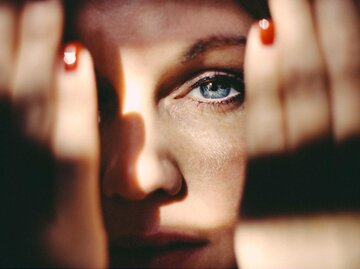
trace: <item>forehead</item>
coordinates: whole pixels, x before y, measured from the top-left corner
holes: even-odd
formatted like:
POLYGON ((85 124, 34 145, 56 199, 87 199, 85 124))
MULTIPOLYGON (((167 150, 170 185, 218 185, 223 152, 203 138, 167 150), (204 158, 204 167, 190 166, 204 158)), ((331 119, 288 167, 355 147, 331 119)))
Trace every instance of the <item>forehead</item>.
POLYGON ((207 0, 198 1, 178 0, 123 0, 119 1, 107 0, 91 0, 89 1, 83 1, 76 10, 76 25, 77 31, 83 34, 90 33, 96 33, 104 35, 117 43, 137 45, 146 44, 162 41, 183 40, 191 40, 211 35, 224 36, 229 35, 240 34, 245 35, 250 26, 252 19, 250 15, 244 11, 237 1, 225 0, 221 1, 207 0))

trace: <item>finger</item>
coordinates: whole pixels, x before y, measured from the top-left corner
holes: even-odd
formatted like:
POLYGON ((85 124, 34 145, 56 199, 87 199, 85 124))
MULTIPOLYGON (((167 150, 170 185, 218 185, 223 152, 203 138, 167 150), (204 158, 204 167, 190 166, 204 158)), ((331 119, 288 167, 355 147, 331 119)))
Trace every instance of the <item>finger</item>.
POLYGON ((48 140, 50 131, 52 114, 51 111, 51 97, 54 80, 55 63, 58 56, 58 48, 62 34, 63 22, 63 17, 62 2, 59 0, 47 0, 45 1, 27 1, 23 8, 20 21, 19 48, 14 77, 12 96, 18 122, 24 133, 33 139, 43 142, 48 140))
MULTIPOLYGON (((95 198, 97 191, 96 189, 97 185, 99 153, 99 146, 97 114, 97 101, 96 90, 93 67, 89 52, 83 48, 78 57, 78 68, 72 71, 60 70, 57 82, 57 92, 56 96, 57 102, 55 128, 53 144, 53 148, 55 156, 59 161, 60 169, 65 168, 66 174, 61 174, 67 179, 61 179, 61 183, 68 182, 75 187, 68 190, 66 194, 67 198, 63 200, 65 206, 71 208, 74 201, 79 201, 79 197, 83 197, 90 190, 95 198)), ((87 202, 94 203, 92 200, 87 202)))
POLYGON ((278 45, 280 64, 280 74, 281 88, 284 100, 287 141, 288 147, 294 149, 305 143, 313 142, 325 136, 328 136, 330 132, 330 114, 325 73, 321 56, 314 29, 311 8, 309 1, 305 0, 290 1, 286 0, 270 0, 270 7, 277 31, 276 33, 278 45))
POLYGON ((9 93, 9 88, 12 75, 14 58, 15 50, 15 44, 16 22, 17 9, 12 1, 0 1, 0 98, 8 97, 9 93))
POLYGON ((360 135, 360 36, 360 25, 359 10, 356 4, 357 0, 316 0, 314 6, 314 11, 316 19, 316 24, 329 78, 330 90, 332 105, 332 112, 334 136, 336 140, 341 141, 352 136, 360 135))
MULTIPOLYGON (((56 252, 63 252, 65 257, 73 257, 69 250, 67 242, 62 239, 64 234, 71 234, 73 240, 77 242, 87 242, 86 246, 79 244, 78 253, 92 253, 91 259, 86 254, 86 261, 81 260, 77 261, 80 267, 86 267, 105 268, 106 259, 105 254, 105 239, 100 211, 100 193, 98 185, 99 165, 99 145, 97 111, 97 99, 95 77, 92 61, 88 51, 82 49, 77 58, 78 62, 77 68, 71 71, 67 71, 61 68, 58 75, 56 96, 57 102, 55 130, 52 144, 54 155, 57 161, 57 177, 58 191, 56 204, 58 205, 57 222, 54 228, 53 239, 56 243, 56 252)), ((70 250, 74 251, 75 247, 70 250)))
POLYGON ((267 46, 263 44, 260 39, 260 30, 258 25, 254 25, 251 29, 248 38, 245 61, 245 82, 247 89, 247 97, 246 101, 247 111, 246 139, 247 145, 247 152, 250 158, 261 155, 267 155, 282 152, 285 148, 284 122, 281 102, 279 92, 278 70, 277 61, 277 52, 275 46, 267 46))
POLYGON ((239 267, 247 269, 254 268, 299 269, 310 268, 321 268, 344 269, 359 268, 360 264, 359 256, 360 254, 359 242, 360 244, 360 215, 357 213, 348 213, 326 214, 322 213, 295 217, 293 216, 261 219, 242 222, 238 224, 235 235, 235 251, 239 267))
POLYGON ((10 98, 10 88, 15 52, 15 43, 16 23, 17 9, 13 1, 0 1, 0 124, 0 142, 3 146, 0 155, 0 161, 3 165, 8 158, 9 147, 11 143, 9 143, 11 135, 10 131, 11 127, 10 98))

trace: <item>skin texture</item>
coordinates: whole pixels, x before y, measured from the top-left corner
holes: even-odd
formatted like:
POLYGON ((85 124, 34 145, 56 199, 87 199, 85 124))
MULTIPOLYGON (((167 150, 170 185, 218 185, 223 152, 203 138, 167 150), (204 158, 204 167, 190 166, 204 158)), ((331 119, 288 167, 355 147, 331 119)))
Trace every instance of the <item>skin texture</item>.
MULTIPOLYGON (((232 236, 242 189, 245 168, 244 139, 244 113, 242 101, 213 105, 190 96, 191 86, 202 77, 218 72, 241 75, 244 55, 244 42, 214 43, 215 39, 235 39, 246 34, 253 20, 235 2, 227 1, 220 3, 210 1, 195 3, 170 1, 166 2, 130 1, 115 2, 105 1, 81 6, 75 16, 76 33, 93 54, 98 76, 109 84, 116 98, 100 102, 102 145, 102 179, 103 205, 110 246, 118 244, 128 237, 137 237, 160 232, 187 234, 208 242, 202 251, 185 260, 180 255, 175 261, 153 257, 135 262, 113 257, 114 262, 120 259, 124 264, 142 266, 217 267, 235 267, 232 236), (183 55, 200 40, 210 45, 199 54, 196 49, 183 55), (110 105, 117 108, 109 111, 110 105)), ((100 82, 99 92, 106 91, 100 82)))
MULTIPOLYGON (((237 260, 242 268, 329 268, 358 268, 358 249, 359 173, 360 43, 358 0, 269 0, 275 26, 275 41, 271 47, 261 45, 257 25, 251 28, 245 53, 244 38, 254 20, 233 1, 78 1, 71 30, 87 46, 79 53, 77 69, 65 72, 62 57, 58 59, 64 20, 63 2, 59 0, 29 1, 2 0, 0 4, 0 197, 0 266, 103 268, 108 267, 108 245, 111 265, 167 267, 234 267, 233 231, 241 198, 240 219, 236 240, 237 260), (202 247, 193 252, 152 252, 151 247, 166 234, 174 238, 185 235, 201 242, 202 247), (230 84, 237 98, 211 105, 200 98, 198 86, 221 82, 230 84), (246 82, 246 103, 241 94, 243 68, 246 82), (214 71, 227 78, 213 82, 214 71), (313 256, 320 251, 324 259, 313 256), (289 254, 283 259, 284 247, 289 254), (326 249, 322 242, 331 242, 326 249), (99 95, 99 108, 95 96, 99 95)), ((246 1, 247 7, 261 13, 259 1, 246 1)))

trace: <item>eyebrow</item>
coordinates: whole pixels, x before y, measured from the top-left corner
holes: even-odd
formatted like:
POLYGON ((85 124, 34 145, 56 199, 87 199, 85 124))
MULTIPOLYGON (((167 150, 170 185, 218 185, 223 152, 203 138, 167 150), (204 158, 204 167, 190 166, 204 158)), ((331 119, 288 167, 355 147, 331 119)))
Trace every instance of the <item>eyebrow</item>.
POLYGON ((206 52, 211 49, 228 46, 241 45, 245 46, 246 44, 247 39, 245 36, 241 35, 239 36, 213 36, 203 39, 201 39, 194 43, 183 55, 181 63, 185 63, 194 59, 200 56, 206 52))

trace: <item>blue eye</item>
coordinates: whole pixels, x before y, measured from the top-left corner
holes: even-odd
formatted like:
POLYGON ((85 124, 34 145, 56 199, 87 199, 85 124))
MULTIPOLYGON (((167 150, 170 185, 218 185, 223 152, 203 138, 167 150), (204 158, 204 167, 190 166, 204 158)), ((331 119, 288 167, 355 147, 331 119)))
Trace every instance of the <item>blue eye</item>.
POLYGON ((242 79, 233 75, 213 75, 215 76, 207 77, 201 79, 192 86, 192 90, 188 94, 188 96, 192 97, 199 100, 226 100, 230 98, 244 94, 244 84, 242 79))

